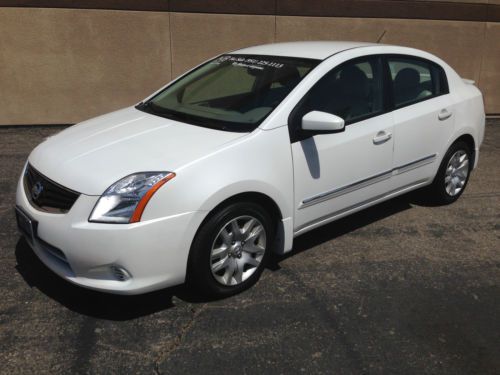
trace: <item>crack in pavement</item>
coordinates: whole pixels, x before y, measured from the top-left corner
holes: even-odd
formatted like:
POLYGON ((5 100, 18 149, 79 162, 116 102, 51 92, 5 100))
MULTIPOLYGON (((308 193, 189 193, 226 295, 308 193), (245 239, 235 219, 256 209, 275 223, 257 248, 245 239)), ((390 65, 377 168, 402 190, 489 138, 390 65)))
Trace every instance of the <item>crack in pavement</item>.
POLYGON ((155 359, 150 355, 135 351, 126 349, 118 348, 114 345, 101 342, 97 342, 96 345, 103 348, 108 349, 112 352, 124 354, 131 356, 136 356, 144 359, 145 360, 150 360, 155 359))
POLYGON ((161 351, 154 362, 154 374, 161 375, 161 372, 159 368, 160 364, 167 359, 172 352, 179 348, 184 339, 186 335, 189 331, 196 321, 197 317, 206 309, 207 303, 205 303, 198 309, 192 308, 191 310, 192 314, 190 319, 181 328, 179 332, 172 341, 169 342, 164 350, 161 351))

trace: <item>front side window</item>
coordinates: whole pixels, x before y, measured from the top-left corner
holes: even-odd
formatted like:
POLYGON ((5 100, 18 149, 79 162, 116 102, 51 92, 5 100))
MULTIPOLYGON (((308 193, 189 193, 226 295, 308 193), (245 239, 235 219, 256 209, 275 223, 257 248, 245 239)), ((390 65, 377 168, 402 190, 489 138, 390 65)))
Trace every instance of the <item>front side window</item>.
POLYGON ((368 57, 351 61, 343 64, 329 72, 315 84, 305 97, 293 115, 294 128, 299 130, 302 117, 310 111, 321 111, 336 115, 344 119, 347 124, 362 120, 382 112, 383 108, 382 65, 379 57, 368 57))
POLYGON ((447 92, 446 80, 444 76, 444 72, 434 64, 428 61, 409 57, 389 57, 388 62, 392 83, 394 100, 394 104, 396 108, 422 101, 447 92))
POLYGON ((257 127, 307 74, 318 64, 317 60, 267 56, 235 55, 224 55, 207 63, 183 77, 148 101, 140 105, 138 109, 161 116, 193 124, 230 131, 250 131, 257 127))

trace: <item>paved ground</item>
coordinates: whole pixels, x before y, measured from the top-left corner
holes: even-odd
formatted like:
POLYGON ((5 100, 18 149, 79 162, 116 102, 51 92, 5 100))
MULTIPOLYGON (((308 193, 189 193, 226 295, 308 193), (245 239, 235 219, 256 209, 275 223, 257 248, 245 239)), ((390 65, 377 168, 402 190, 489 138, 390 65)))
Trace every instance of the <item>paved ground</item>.
POLYGON ((500 372, 500 124, 490 122, 480 158, 480 168, 474 172, 466 193, 457 203, 446 207, 426 207, 413 195, 401 197, 297 238, 293 254, 277 260, 253 289, 236 297, 218 301, 201 301, 184 288, 175 288, 140 297, 117 297, 92 292, 70 285, 56 277, 39 262, 16 232, 13 207, 16 180, 29 151, 46 136, 56 132, 58 128, 0 128, 0 373, 180 373, 245 373, 432 374, 491 374, 500 372))

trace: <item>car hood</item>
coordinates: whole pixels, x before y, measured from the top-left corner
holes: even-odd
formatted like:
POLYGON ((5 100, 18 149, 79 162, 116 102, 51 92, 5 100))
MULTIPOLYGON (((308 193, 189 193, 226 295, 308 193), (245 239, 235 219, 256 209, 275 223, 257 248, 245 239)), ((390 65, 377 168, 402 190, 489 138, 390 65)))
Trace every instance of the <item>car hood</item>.
POLYGON ((216 150, 225 144, 245 135, 245 133, 226 132, 187 124, 144 113, 132 107, 114 112, 77 124, 49 138, 34 149, 29 158, 29 163, 40 172, 53 181, 68 188, 87 195, 100 195, 111 185, 120 179, 133 173, 148 171, 175 171, 180 167, 216 150))

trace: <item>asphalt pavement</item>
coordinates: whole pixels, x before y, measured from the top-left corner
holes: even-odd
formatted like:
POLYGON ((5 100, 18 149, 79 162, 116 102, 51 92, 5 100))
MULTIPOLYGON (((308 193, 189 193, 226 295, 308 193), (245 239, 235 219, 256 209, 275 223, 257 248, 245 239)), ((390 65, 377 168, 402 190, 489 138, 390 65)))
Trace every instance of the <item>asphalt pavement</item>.
POLYGON ((160 373, 165 374, 264 374, 500 374, 500 120, 489 120, 478 169, 474 171, 466 191, 459 201, 446 207, 436 207, 425 203, 418 194, 409 194, 333 223, 297 238, 292 253, 276 259, 264 273, 260 282, 247 292, 224 300, 204 300, 183 286, 140 296, 128 297, 108 295, 79 288, 64 281, 43 266, 17 232, 13 211, 16 182, 30 149, 61 127, 0 127, 0 374, 65 374, 73 373, 106 374, 160 373))

